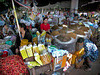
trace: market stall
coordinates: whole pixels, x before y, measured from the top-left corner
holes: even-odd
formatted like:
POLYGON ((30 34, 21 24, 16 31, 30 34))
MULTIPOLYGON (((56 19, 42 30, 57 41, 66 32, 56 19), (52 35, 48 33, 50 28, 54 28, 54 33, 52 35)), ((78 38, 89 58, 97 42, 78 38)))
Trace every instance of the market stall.
POLYGON ((29 71, 28 73, 27 67, 24 63, 21 57, 17 55, 11 55, 13 56, 9 56, 5 58, 0 59, 0 66, 1 70, 0 68, 0 74, 3 75, 7 75, 14 74, 12 75, 19 74, 17 75, 21 74, 25 74, 29 75, 29 71))
MULTIPOLYGON (((32 35, 33 35, 33 40, 32 42, 28 42, 28 40, 26 39, 21 40, 20 49, 20 53, 22 58, 21 59, 24 63, 24 67, 27 68, 30 74, 30 75, 34 74, 33 75, 45 74, 44 73, 52 72, 52 73, 61 69, 63 69, 64 73, 66 71, 74 65, 76 68, 80 68, 82 65, 84 61, 84 59, 81 59, 84 54, 84 48, 80 49, 82 50, 76 51, 76 49, 75 48, 77 39, 80 37, 86 38, 90 38, 92 33, 90 32, 92 31, 91 27, 93 27, 93 23, 89 22, 85 20, 80 20, 82 21, 69 21, 69 25, 60 24, 56 25, 54 25, 50 27, 52 32, 48 33, 45 31, 44 30, 41 34, 36 28, 32 28, 34 29, 30 30, 32 35)), ((8 55, 7 56, 13 54, 9 48, 14 44, 15 38, 10 36, 8 36, 3 40, 1 40, 1 45, 0 45, 3 52, 0 53, 1 55, 2 53, 7 51, 8 53, 8 55)), ((13 56, 8 56, 10 57, 12 57, 13 56)), ((16 61, 20 62, 19 60, 16 61)), ((6 56, 4 57, 8 58, 6 56)), ((4 59, 3 57, 2 61, 4 59)), ((22 73, 21 70, 20 73, 22 73)), ((62 22, 63 24, 63 19, 62 22)))
MULTIPOLYGON (((76 68, 80 68, 82 65, 84 61, 85 60, 80 58, 84 55, 84 49, 78 50, 80 51, 75 51, 75 45, 78 37, 82 37, 87 38, 88 34, 90 36, 89 30, 91 29, 87 27, 84 26, 86 25, 82 25, 76 24, 78 25, 74 24, 76 25, 69 25, 71 26, 65 25, 59 25, 51 27, 52 31, 53 32, 49 34, 44 31, 40 34, 38 30, 36 33, 37 37, 36 35, 33 39, 33 42, 28 42, 28 40, 26 39, 21 40, 20 50, 21 58, 22 56, 21 60, 25 63, 24 64, 28 70, 30 74, 31 75, 31 74, 36 75, 42 74, 50 72, 52 72, 52 73, 58 70, 63 69, 63 71, 67 71, 69 67, 70 68, 73 64, 74 66, 75 64, 76 68)), ((5 41, 2 41, 2 45, 4 46, 3 42, 5 41)), ((8 73, 7 71, 9 70, 6 70, 7 74, 8 73)), ((24 73, 22 72, 20 71, 20 73, 24 73)), ((4 59, 3 57, 2 61, 4 59)), ((17 60, 18 62, 20 61, 18 60, 17 60)), ((8 56, 11 57, 13 56, 8 56)), ((26 71, 25 73, 27 73, 26 71)), ((9 43, 10 45, 10 42, 9 43)), ((9 55, 9 52, 8 53, 9 55)))
MULTIPOLYGON (((15 45, 16 36, 7 36, 3 38, 5 39, 0 39, 0 73, 3 75, 17 75, 15 74, 22 75, 37 75, 50 73, 50 74, 54 73, 54 72, 62 69, 64 73, 65 72, 67 71, 74 65, 75 68, 79 68, 83 65, 84 59, 82 58, 85 53, 83 47, 77 51, 76 48, 77 45, 76 44, 78 38, 81 37, 85 39, 93 37, 96 32, 97 27, 99 32, 100 32, 100 26, 98 29, 98 20, 95 18, 86 19, 86 17, 83 17, 79 16, 80 18, 75 19, 69 15, 66 20, 66 18, 64 14, 68 15, 62 11, 55 11, 50 13, 50 15, 46 14, 43 14, 43 8, 54 8, 54 11, 55 4, 57 8, 59 4, 61 9, 62 7, 66 8, 66 6, 63 6, 68 2, 62 2, 64 3, 59 3, 38 8, 42 8, 42 13, 38 13, 34 12, 34 6, 32 10, 33 11, 22 11, 22 10, 19 12, 23 12, 20 14, 19 14, 20 18, 21 18, 20 23, 24 23, 27 27, 28 28, 30 33, 32 36, 32 42, 29 42, 28 39, 23 39, 19 40, 21 41, 19 49, 20 54, 18 55, 14 55, 10 49, 13 45, 15 45), (48 21, 50 24, 50 32, 43 31, 41 32, 43 33, 39 32, 38 28, 36 28, 35 29, 35 24, 40 22, 41 23, 44 16, 48 16, 48 21), (32 14, 25 14, 27 13, 31 12, 30 13, 32 14), (23 17, 21 16, 20 15, 23 13, 23 17), (26 19, 23 18, 25 17, 26 19), (36 17, 36 22, 35 20, 36 17)), ((29 2, 26 0, 22 0, 23 1, 28 2, 26 5, 22 3, 21 0, 19 1, 20 0, 12 0, 13 10, 14 8, 14 14, 16 21, 16 27, 15 32, 19 33, 19 37, 21 37, 20 34, 21 34, 18 20, 16 12, 15 8, 14 1, 16 2, 20 5, 26 8, 31 8, 29 3, 30 3, 33 1, 29 0, 29 2), (28 4, 28 7, 27 5, 28 4)), ((4 25, 4 21, 0 22, 0 26, 4 25)), ((68 6, 69 8, 69 5, 68 6)))

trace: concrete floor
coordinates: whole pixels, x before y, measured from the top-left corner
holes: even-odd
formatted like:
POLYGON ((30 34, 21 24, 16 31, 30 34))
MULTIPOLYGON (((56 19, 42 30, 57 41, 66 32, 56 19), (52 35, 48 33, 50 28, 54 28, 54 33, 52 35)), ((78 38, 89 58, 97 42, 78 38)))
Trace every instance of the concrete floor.
MULTIPOLYGON (((100 52, 99 55, 99 59, 98 57, 97 61, 91 63, 92 67, 92 70, 90 71, 85 71, 82 69, 74 69, 70 71, 68 75, 100 75, 100 52)), ((100 46, 99 48, 99 53, 100 51, 100 46)))

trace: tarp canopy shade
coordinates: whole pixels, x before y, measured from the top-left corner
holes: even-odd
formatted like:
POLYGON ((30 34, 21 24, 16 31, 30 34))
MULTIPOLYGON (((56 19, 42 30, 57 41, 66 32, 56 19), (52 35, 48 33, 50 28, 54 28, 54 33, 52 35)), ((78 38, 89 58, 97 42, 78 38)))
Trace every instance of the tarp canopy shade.
POLYGON ((63 2, 58 2, 54 4, 50 4, 50 3, 46 6, 38 7, 39 9, 42 8, 50 9, 51 8, 59 8, 57 7, 62 8, 70 8, 70 1, 61 1, 63 2))
POLYGON ((100 1, 92 1, 94 2, 89 2, 86 4, 81 5, 80 11, 96 11, 98 9, 100 12, 100 1))
POLYGON ((22 6, 26 8, 31 8, 30 4, 32 3, 32 0, 13 0, 20 5, 21 6, 22 6))

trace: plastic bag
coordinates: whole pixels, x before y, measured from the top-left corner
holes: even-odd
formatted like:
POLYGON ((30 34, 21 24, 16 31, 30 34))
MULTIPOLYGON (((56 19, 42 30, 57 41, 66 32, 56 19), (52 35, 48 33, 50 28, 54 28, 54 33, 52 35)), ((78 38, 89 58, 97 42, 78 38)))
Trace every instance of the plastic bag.
POLYGON ((49 64, 51 62, 51 58, 49 54, 48 53, 47 51, 46 53, 45 53, 41 55, 40 56, 41 62, 42 60, 43 65, 49 64))
POLYGON ((43 65, 42 60, 41 62, 40 57, 38 53, 34 53, 35 59, 40 65, 43 65))
POLYGON ((28 44, 28 40, 26 39, 22 39, 21 42, 20 46, 23 46, 28 44))
POLYGON ((35 61, 30 61, 32 62, 26 62, 26 63, 30 69, 36 66, 40 66, 40 64, 35 61))
POLYGON ((21 54, 23 58, 24 59, 28 58, 25 48, 27 46, 25 46, 21 48, 20 51, 21 54))
POLYGON ((83 54, 84 56, 84 48, 82 48, 82 49, 76 52, 75 53, 76 56, 81 57, 83 54))
POLYGON ((5 43, 8 45, 12 45, 12 41, 6 41, 5 43))
POLYGON ((57 57, 64 56, 66 53, 66 55, 70 53, 69 52, 65 50, 56 50, 58 51, 54 51, 52 54, 53 57, 57 57))
POLYGON ((33 55, 32 49, 32 45, 31 44, 27 46, 26 47, 27 52, 28 56, 28 57, 32 57, 33 55))
POLYGON ((33 53, 36 52, 40 54, 40 52, 38 46, 34 45, 33 48, 33 53))
POLYGON ((38 48, 40 52, 44 50, 45 48, 46 47, 42 44, 38 44, 38 48))
POLYGON ((54 53, 52 52, 59 50, 54 46, 50 46, 49 45, 48 50, 49 53, 54 53))

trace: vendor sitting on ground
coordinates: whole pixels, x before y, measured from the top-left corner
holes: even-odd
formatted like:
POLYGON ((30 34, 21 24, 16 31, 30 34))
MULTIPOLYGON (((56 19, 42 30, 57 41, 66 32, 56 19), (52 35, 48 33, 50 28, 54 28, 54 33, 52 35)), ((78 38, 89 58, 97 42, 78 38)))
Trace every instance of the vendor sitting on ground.
POLYGON ((98 57, 98 49, 94 43, 87 39, 81 38, 80 37, 77 41, 78 46, 83 47, 84 47, 85 51, 85 54, 83 55, 84 61, 84 65, 86 66, 86 70, 91 70, 91 68, 90 61, 94 62, 94 60, 95 62, 98 57))
POLYGON ((43 18, 43 23, 40 25, 41 31, 46 30, 44 31, 50 32, 50 24, 48 24, 48 18, 46 17, 43 18))
POLYGON ((29 41, 27 42, 32 42, 32 35, 27 31, 26 26, 24 23, 20 23, 19 26, 20 28, 21 38, 18 33, 15 44, 15 46, 11 47, 11 51, 12 50, 14 54, 18 54, 19 53, 19 49, 20 45, 22 39, 27 39, 29 41))
POLYGON ((3 35, 6 37, 7 36, 14 35, 15 34, 13 30, 5 24, 2 30, 3 31, 3 35))

